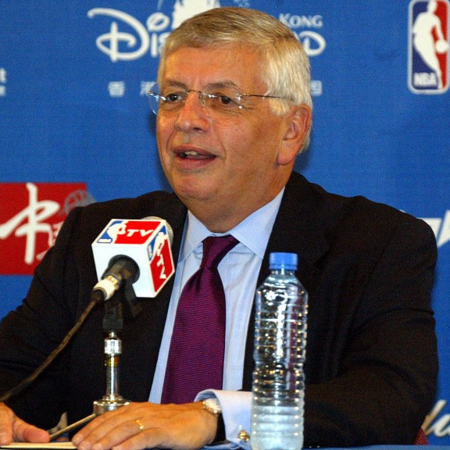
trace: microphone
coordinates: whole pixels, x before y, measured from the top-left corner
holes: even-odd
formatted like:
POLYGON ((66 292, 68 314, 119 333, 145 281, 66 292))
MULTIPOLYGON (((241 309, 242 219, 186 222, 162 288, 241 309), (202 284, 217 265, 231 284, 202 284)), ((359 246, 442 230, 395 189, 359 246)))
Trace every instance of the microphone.
MULTIPOLYGON (((156 217, 148 217, 140 220, 112 219, 91 245, 93 252, 96 271, 99 281, 94 287, 91 294, 91 301, 76 323, 59 345, 32 374, 7 392, 0 396, 0 403, 5 402, 18 394, 35 381, 38 376, 49 367, 84 323, 93 308, 102 300, 109 300, 120 287, 125 284, 125 290, 132 291, 134 286, 133 296, 154 298, 160 291, 175 272, 171 249, 171 244, 173 240, 173 231, 170 225, 163 219, 156 217)), ((87 422, 95 417, 96 413, 51 435, 52 439, 87 422)), ((106 404, 110 408, 118 403, 119 396, 115 396, 112 401, 108 398, 106 404)), ((117 365, 111 364, 110 371, 117 370, 117 365)), ((112 378, 110 389, 116 388, 112 378)), ((126 298, 128 303, 133 303, 133 298, 126 298)), ((111 351, 116 351, 113 346, 111 351)), ((130 304, 130 308, 136 308, 130 304)))
POLYGON ((154 298, 161 290, 175 272, 171 249, 171 245, 173 238, 173 231, 170 225, 163 219, 156 217, 149 217, 142 219, 112 219, 94 241, 92 247, 96 271, 99 282, 94 286, 93 291, 102 291, 104 301, 109 300, 118 289, 125 283, 133 286, 136 296, 154 298))

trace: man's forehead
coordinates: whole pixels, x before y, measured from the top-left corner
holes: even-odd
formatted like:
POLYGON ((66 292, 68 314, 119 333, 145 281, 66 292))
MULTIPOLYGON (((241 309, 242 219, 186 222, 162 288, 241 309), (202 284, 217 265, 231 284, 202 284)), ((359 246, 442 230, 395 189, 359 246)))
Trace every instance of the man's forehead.
POLYGON ((195 47, 182 47, 168 54, 165 60, 160 72, 162 76, 160 81, 175 83, 179 82, 183 83, 188 79, 190 84, 193 78, 205 86, 216 87, 238 87, 244 82, 258 82, 260 79, 260 73, 256 66, 260 61, 250 49, 236 44, 230 45, 195 47))
POLYGON ((204 45, 189 45, 178 47, 166 55, 166 61, 169 59, 181 59, 188 58, 188 55, 196 52, 209 53, 213 54, 218 52, 222 55, 228 55, 231 57, 237 58, 241 56, 255 55, 260 53, 258 49, 254 45, 234 42, 223 43, 204 45))

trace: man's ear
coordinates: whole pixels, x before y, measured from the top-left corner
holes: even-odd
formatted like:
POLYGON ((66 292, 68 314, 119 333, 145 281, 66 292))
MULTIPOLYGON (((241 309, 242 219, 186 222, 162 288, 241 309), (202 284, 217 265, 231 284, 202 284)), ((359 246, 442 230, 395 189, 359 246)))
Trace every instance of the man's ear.
POLYGON ((281 165, 286 165, 291 163, 296 157, 300 150, 303 146, 310 128, 312 119, 312 112, 310 106, 303 104, 293 108, 286 118, 287 122, 287 130, 283 138, 282 148, 278 156, 278 163, 281 165))

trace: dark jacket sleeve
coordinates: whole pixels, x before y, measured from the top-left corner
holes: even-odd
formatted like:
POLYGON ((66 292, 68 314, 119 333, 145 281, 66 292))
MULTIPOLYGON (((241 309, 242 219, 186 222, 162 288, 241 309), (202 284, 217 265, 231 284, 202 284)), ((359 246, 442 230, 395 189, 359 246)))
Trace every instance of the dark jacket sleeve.
MULTIPOLYGON (((22 305, 5 317, 0 326, 0 389, 3 393, 17 385, 34 371, 60 343, 75 322, 76 306, 68 303, 65 291, 66 283, 73 286, 73 280, 68 280, 66 267, 71 264, 70 248, 73 234, 79 215, 79 210, 75 210, 67 218, 60 232, 56 245, 51 248, 35 272, 29 292, 22 305)), ((11 398, 7 403, 19 416, 28 421, 49 428, 55 425, 65 410, 64 403, 67 396, 67 381, 69 362, 69 354, 67 350, 33 383, 19 394, 11 398)), ((76 274, 72 273, 68 278, 76 278, 76 274)))
MULTIPOLYGON (((0 394, 16 385, 33 372, 62 341, 75 324, 88 305, 92 288, 97 281, 91 246, 94 240, 112 218, 140 219, 149 216, 163 217, 171 224, 175 234, 173 251, 176 256, 181 240, 186 210, 176 197, 167 193, 155 192, 132 199, 123 199, 99 203, 73 210, 66 219, 55 243, 36 270, 27 296, 22 305, 7 315, 0 325, 0 394)), ((42 428, 49 428, 55 425, 63 412, 67 412, 71 423, 93 413, 93 401, 103 398, 106 387, 103 346, 105 335, 103 331, 104 305, 100 304, 90 313, 85 323, 72 339, 64 352, 25 390, 8 401, 8 405, 23 419, 42 428)), ((173 281, 170 280, 156 299, 138 299, 142 306, 142 312, 135 318, 125 317, 123 330, 119 333, 124 345, 121 361, 121 394, 131 401, 147 401, 157 358, 173 281)))
MULTIPOLYGON (((333 361, 330 366, 333 373, 318 382, 309 383, 306 389, 305 444, 312 446, 358 446, 374 444, 411 444, 434 400, 438 368, 435 322, 430 305, 434 269, 436 261, 436 246, 433 234, 424 222, 406 215, 388 235, 372 236, 383 244, 373 246, 373 253, 362 252, 358 259, 366 259, 353 265, 352 271, 346 272, 346 287, 335 311, 337 327, 346 332, 332 337, 336 341, 331 344, 337 350, 329 356, 339 361, 333 368, 333 361)), ((347 247, 357 252, 357 248, 349 242, 347 247)), ((339 269, 336 268, 336 283, 339 283, 339 269)), ((308 355, 314 360, 316 355, 308 355)))
MULTIPOLYGON (((305 180, 301 175, 293 173, 285 192, 262 265, 259 282, 269 275, 269 253, 274 252, 293 252, 298 254, 299 264, 297 275, 309 294, 307 345, 304 370, 306 379, 305 408, 305 447, 349 447, 382 444, 412 444, 435 399, 438 369, 437 343, 431 297, 437 253, 435 238, 431 229, 425 222, 388 206, 372 202, 362 197, 345 198, 328 193, 322 188, 305 180)), ((254 325, 251 321, 247 343, 244 389, 251 390, 252 357, 254 325)))

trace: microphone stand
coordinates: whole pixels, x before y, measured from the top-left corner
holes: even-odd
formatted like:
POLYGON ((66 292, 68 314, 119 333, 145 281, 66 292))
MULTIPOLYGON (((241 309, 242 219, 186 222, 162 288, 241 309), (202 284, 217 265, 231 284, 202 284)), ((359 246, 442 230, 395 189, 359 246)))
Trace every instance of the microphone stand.
POLYGON ((103 330, 108 333, 108 337, 104 340, 104 347, 106 374, 106 393, 100 400, 94 401, 94 414, 98 415, 108 411, 114 410, 130 403, 119 394, 119 371, 120 359, 122 352, 122 342, 116 332, 123 328, 122 304, 116 301, 105 303, 105 317, 103 321, 103 330))
MULTIPOLYGON (((120 357, 122 353, 122 340, 118 337, 117 332, 123 329, 123 309, 121 299, 119 294, 119 299, 115 298, 105 303, 105 315, 103 321, 103 331, 108 333, 108 337, 104 340, 104 349, 106 373, 106 394, 100 399, 93 402, 93 414, 86 417, 68 426, 61 429, 50 435, 51 441, 86 424, 102 413, 115 410, 130 403, 119 394, 119 373, 120 357)), ((132 317, 137 316, 141 310, 141 306, 138 302, 131 283, 127 283, 116 292, 122 294, 132 317)))

